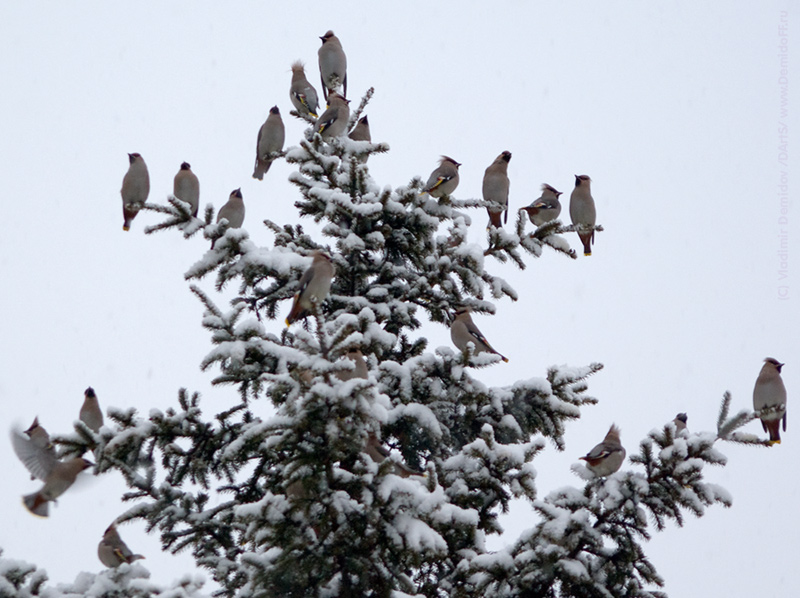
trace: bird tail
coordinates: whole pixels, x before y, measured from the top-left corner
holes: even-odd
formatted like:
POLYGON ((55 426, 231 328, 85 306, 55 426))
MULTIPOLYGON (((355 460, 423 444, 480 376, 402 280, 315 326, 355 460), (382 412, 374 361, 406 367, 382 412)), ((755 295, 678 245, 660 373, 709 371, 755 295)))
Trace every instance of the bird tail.
POLYGON ((589 234, 580 234, 579 236, 583 244, 584 250, 584 256, 591 256, 592 254, 591 247, 591 243, 593 239, 593 232, 589 234))
POLYGON ((49 504, 47 500, 43 498, 40 492, 36 492, 28 495, 23 495, 23 502, 26 508, 33 514, 42 517, 48 517, 49 513, 49 504))
POLYGON ((263 180, 263 175, 269 170, 270 163, 266 163, 257 158, 255 164, 254 171, 252 177, 259 180, 263 180))
POLYGON ((780 429, 781 419, 772 419, 770 420, 763 421, 764 426, 769 433, 770 439, 771 444, 781 444, 780 429))
POLYGON ((299 298, 299 294, 295 294, 294 301, 291 310, 286 319, 286 323, 287 327, 299 319, 302 318, 305 310, 300 306, 299 298))

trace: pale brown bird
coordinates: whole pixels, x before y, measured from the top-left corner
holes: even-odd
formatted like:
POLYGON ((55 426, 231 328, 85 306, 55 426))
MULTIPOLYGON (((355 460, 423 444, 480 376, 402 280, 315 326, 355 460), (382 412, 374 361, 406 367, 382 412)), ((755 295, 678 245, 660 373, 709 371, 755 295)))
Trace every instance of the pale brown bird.
POLYGON ((770 439, 770 444, 777 444, 781 442, 780 433, 781 421, 784 433, 786 429, 786 412, 787 392, 781 376, 781 370, 784 364, 773 358, 766 358, 756 381, 753 393, 753 401, 754 409, 760 417, 764 431, 769 433, 770 439), (769 413, 761 414, 761 410, 769 410, 769 413))
POLYGON ((452 194, 459 184, 459 168, 461 164, 447 156, 442 156, 439 165, 431 174, 423 189, 422 193, 428 193, 431 197, 438 198, 443 196, 452 194))
POLYGON ((341 95, 332 91, 328 98, 329 106, 324 113, 320 116, 315 125, 315 132, 319 133, 323 139, 328 140, 333 138, 342 136, 346 131, 350 117, 349 100, 347 100, 341 95))
POLYGON ((129 161, 129 168, 123 179, 121 191, 123 206, 123 213, 124 219, 123 230, 128 231, 133 220, 146 201, 149 194, 150 186, 148 169, 142 157, 139 153, 128 153, 129 161))
POLYGON ((522 208, 527 214, 531 223, 538 227, 553 220, 557 219, 561 211, 561 205, 558 197, 563 193, 548 184, 542 185, 542 195, 529 206, 522 208))
POLYGON ((673 420, 676 428, 676 432, 680 432, 687 429, 688 418, 686 413, 678 413, 673 420))
POLYGON ((146 558, 139 554, 134 554, 120 537, 116 529, 116 525, 112 523, 107 529, 98 545, 98 558, 106 567, 113 568, 119 567, 122 563, 129 563, 146 558))
POLYGON ((319 105, 317 92, 307 79, 304 70, 303 62, 297 61, 291 65, 292 75, 292 80, 290 88, 290 98, 293 105, 300 114, 308 114, 317 119, 319 105))
POLYGON ((257 138, 257 147, 254 171, 252 177, 263 181, 263 175, 267 173, 274 159, 270 155, 283 149, 285 138, 285 127, 281 117, 278 106, 273 106, 266 120, 260 128, 257 138))
POLYGON ((350 349, 347 353, 345 358, 354 363, 354 368, 351 370, 338 371, 336 375, 340 380, 345 381, 355 378, 361 378, 366 379, 368 376, 368 366, 360 349, 350 349))
MULTIPOLYGON (((369 123, 367 115, 360 118, 355 126, 348 136, 351 139, 357 141, 365 141, 371 144, 371 135, 369 123)), ((360 163, 366 163, 370 155, 366 153, 360 157, 360 163)))
MULTIPOLYGON (((365 450, 367 454, 376 464, 380 464, 390 456, 390 452, 381 442, 376 435, 371 433, 369 435, 365 450)), ((401 477, 406 478, 413 476, 425 477, 425 473, 414 469, 401 462, 393 461, 392 466, 392 473, 401 477)))
POLYGON ((580 459, 586 461, 588 469, 598 477, 605 477, 614 473, 619 470, 626 456, 626 452, 620 441, 620 433, 619 429, 613 423, 603 441, 595 446, 589 453, 580 459))
POLYGON ((299 288, 294 297, 293 304, 289 314, 286 319, 286 325, 289 326, 294 322, 307 316, 315 304, 318 308, 329 292, 336 269, 330 255, 322 251, 317 250, 312 253, 313 259, 311 264, 299 281, 299 288))
MULTIPOLYGON (((594 227, 596 222, 596 210, 590 187, 591 180, 589 176, 585 175, 575 175, 575 187, 570 198, 570 214, 573 225, 577 226, 594 227)), ((584 256, 591 256, 591 246, 594 241, 594 230, 587 232, 577 232, 584 248, 584 256)))
MULTIPOLYGON (((216 222, 220 222, 223 218, 227 220, 230 228, 236 229, 242 227, 245 214, 245 207, 243 201, 243 197, 240 188, 232 191, 227 202, 220 209, 217 215, 216 222)), ((211 249, 214 248, 216 239, 212 241, 211 249)))
POLYGON ((319 66, 324 97, 328 99, 330 93, 336 91, 341 85, 343 88, 343 96, 347 97, 347 65, 346 56, 344 52, 340 41, 330 29, 324 35, 320 37, 322 44, 318 51, 319 66))
POLYGON ((85 390, 84 396, 85 398, 79 413, 79 419, 95 432, 98 433, 103 424, 104 420, 102 411, 99 406, 99 401, 92 387, 90 387, 85 390))
POLYGON ((173 194, 176 198, 189 204, 192 216, 196 218, 199 207, 199 181, 196 175, 192 171, 189 162, 182 162, 180 169, 174 178, 173 185, 173 194))
POLYGON ((505 214, 504 222, 507 223, 509 190, 510 184, 508 174, 508 165, 512 155, 509 151, 503 151, 492 163, 485 171, 482 187, 483 197, 484 201, 496 203, 502 208, 499 210, 487 207, 487 211, 490 219, 489 226, 496 228, 501 228, 501 217, 505 214))
POLYGON ((470 309, 465 306, 456 310, 450 326, 451 339, 455 346, 461 351, 465 351, 470 341, 475 346, 474 355, 484 352, 495 354, 500 356, 504 362, 508 362, 508 359, 493 348, 472 320, 470 313, 470 309))

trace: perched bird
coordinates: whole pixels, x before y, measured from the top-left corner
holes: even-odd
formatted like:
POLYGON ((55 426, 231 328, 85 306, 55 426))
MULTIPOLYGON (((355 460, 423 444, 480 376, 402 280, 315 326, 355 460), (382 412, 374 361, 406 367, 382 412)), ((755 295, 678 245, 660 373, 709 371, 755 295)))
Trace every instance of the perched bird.
POLYGON ((101 540, 98 545, 98 555, 99 559, 106 567, 115 568, 124 563, 131 563, 136 560, 143 559, 146 557, 133 553, 121 538, 117 532, 116 525, 112 523, 106 530, 101 540))
MULTIPOLYGON (((590 187, 591 180, 589 176, 585 175, 575 175, 575 187, 570 198, 570 214, 573 225, 578 226, 594 227, 596 222, 596 210, 590 187)), ((594 230, 587 232, 579 232, 578 235, 584 247, 584 256, 591 256, 591 246, 594 241, 594 230)))
POLYGON ((356 125, 350 133, 348 137, 353 140, 371 142, 371 137, 369 124, 367 115, 365 115, 359 119, 356 125))
POLYGON ((588 469, 598 477, 604 477, 612 474, 619 470, 626 456, 626 452, 620 441, 619 429, 613 423, 603 441, 597 445, 585 456, 579 459, 586 461, 588 469))
POLYGON ((475 345, 474 355, 485 352, 499 355, 505 363, 509 360, 494 349, 473 322, 470 313, 470 309, 465 306, 456 310, 450 326, 451 339, 455 346, 461 351, 465 351, 470 341, 475 345))
POLYGON ((30 427, 26 430, 24 432, 29 438, 32 443, 39 448, 53 450, 49 435, 45 429, 39 424, 37 415, 30 427))
POLYGON ((676 432, 680 432, 687 429, 688 418, 686 413, 678 413, 673 420, 676 428, 676 432))
POLYGON ((347 64, 346 57, 339 39, 334 35, 333 31, 329 30, 324 35, 320 37, 322 44, 318 51, 319 66, 324 96, 327 100, 330 93, 336 91, 341 85, 343 88, 343 96, 347 97, 347 64))
POLYGON ((329 106, 324 113, 320 116, 315 125, 315 132, 319 133, 323 139, 329 139, 343 135, 346 131, 350 115, 349 101, 338 93, 332 92, 328 98, 329 106))
POLYGON ((141 155, 137 153, 128 154, 130 163, 129 168, 123 179, 121 191, 124 219, 123 230, 128 231, 132 222, 147 199, 150 190, 149 175, 147 167, 141 155))
POLYGON ((447 156, 442 156, 439 165, 431 174, 423 189, 423 193, 428 193, 431 197, 438 198, 443 196, 452 194, 459 184, 459 173, 458 169, 461 164, 447 156))
POLYGON ((558 197, 563 193, 548 184, 542 185, 542 195, 529 206, 522 208, 527 214, 531 223, 538 227, 546 223, 557 219, 561 211, 561 205, 558 197))
MULTIPOLYGON (((243 197, 240 188, 232 191, 227 202, 220 209, 217 216, 216 222, 220 222, 223 218, 227 220, 230 228, 241 228, 245 215, 245 207, 243 201, 243 197)), ((213 249, 215 245, 215 239, 210 247, 213 249)))
POLYGON ((361 378, 366 379, 368 376, 368 368, 366 362, 360 349, 350 349, 347 353, 345 358, 353 362, 355 366, 353 370, 340 371, 336 373, 337 378, 343 381, 346 381, 355 378, 361 378))
POLYGON ((57 460, 53 452, 35 445, 33 441, 26 438, 20 434, 12 431, 12 442, 17 455, 32 475, 45 482, 39 491, 23 496, 23 503, 30 512, 41 517, 47 517, 49 513, 49 502, 54 501, 73 485, 78 474, 85 469, 93 465, 90 461, 77 457, 61 461, 57 460))
POLYGON ((104 422, 103 414, 99 406, 98 399, 92 387, 86 389, 84 394, 85 398, 79 413, 79 419, 97 434, 104 422))
MULTIPOLYGON (((381 442, 375 434, 370 433, 366 444, 365 451, 367 454, 375 463, 380 464, 390 456, 390 452, 381 442)), ((424 477, 424 472, 418 471, 408 466, 404 463, 396 462, 392 462, 392 473, 401 477, 406 478, 413 476, 417 476, 424 477)))
POLYGON ((257 138, 256 158, 253 177, 259 180, 263 180, 263 176, 268 171, 274 158, 270 157, 270 154, 282 151, 285 139, 285 129, 278 106, 273 106, 266 120, 260 129, 257 138))
POLYGON ((291 65, 292 75, 292 79, 290 89, 290 98, 293 105, 300 114, 308 114, 317 119, 319 105, 317 92, 307 79, 304 70, 303 62, 297 61, 291 65))
POLYGON ((754 409, 760 417, 764 431, 769 432, 770 444, 780 443, 780 425, 782 420, 783 431, 786 432, 786 410, 787 392, 781 376, 781 369, 785 365, 773 358, 769 357, 764 360, 764 364, 757 378, 753 393, 753 401, 754 409), (763 414, 759 412, 768 408, 770 413, 763 414))
POLYGON ((489 226, 497 228, 501 228, 501 217, 505 212, 505 221, 507 224, 508 210, 509 182, 508 173, 508 164, 512 155, 509 151, 503 151, 492 163, 485 171, 482 188, 483 196, 484 201, 490 201, 500 205, 502 209, 498 210, 487 207, 487 211, 490 219, 489 226))
POLYGON ((173 195, 177 198, 191 205, 192 216, 196 218, 199 207, 199 181, 196 175, 192 171, 189 163, 183 162, 177 174, 175 175, 173 185, 173 195))
POLYGON ((330 290, 332 279, 335 274, 336 269, 329 254, 319 250, 313 252, 313 260, 310 266, 304 273, 299 282, 299 289, 295 295, 291 310, 286 319, 287 326, 300 319, 306 317, 315 303, 318 307, 328 294, 330 290))

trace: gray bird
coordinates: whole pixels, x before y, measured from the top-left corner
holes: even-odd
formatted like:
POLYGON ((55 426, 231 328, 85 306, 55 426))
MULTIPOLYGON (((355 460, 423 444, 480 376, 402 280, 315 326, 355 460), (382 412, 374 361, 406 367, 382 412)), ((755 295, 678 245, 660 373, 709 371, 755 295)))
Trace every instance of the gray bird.
POLYGON ((510 184, 507 172, 509 162, 512 155, 509 151, 503 151, 492 163, 485 171, 482 188, 483 197, 484 201, 496 203, 502 206, 502 210, 498 210, 487 207, 487 211, 490 219, 489 226, 496 228, 502 227, 501 218, 505 212, 505 221, 507 224, 509 188, 510 184))
POLYGON ((338 93, 332 92, 328 98, 329 106, 324 113, 320 116, 315 125, 315 132, 319 133, 323 139, 328 140, 342 135, 346 132, 350 115, 349 101, 338 93))
POLYGON ((753 393, 753 401, 754 409, 761 419, 763 430, 769 433, 770 439, 770 444, 777 444, 781 443, 780 434, 781 421, 784 433, 786 429, 786 412, 787 392, 781 376, 781 369, 785 365, 773 358, 769 357, 764 360, 764 364, 757 378, 753 393), (761 414, 761 410, 769 410, 769 413, 761 414))
POLYGON ((499 355, 505 363, 509 360, 493 348, 477 327, 472 320, 470 313, 470 309, 465 306, 456 310, 450 326, 451 339, 454 344, 460 351, 466 351, 469 342, 473 343, 475 347, 474 352, 475 355, 486 352, 499 355))
MULTIPOLYGON (((596 222, 596 210, 590 187, 591 180, 589 176, 585 175, 575 175, 575 187, 570 198, 570 214, 573 225, 589 227, 594 227, 596 222)), ((591 256, 591 246, 594 241, 594 230, 587 232, 579 232, 578 234, 584 248, 584 256, 591 256)))
POLYGON ((175 175, 173 185, 173 195, 177 198, 189 204, 191 209, 192 216, 196 218, 199 207, 199 181, 196 175, 192 171, 189 163, 183 162, 177 174, 175 175))
POLYGON ((123 230, 128 231, 133 220, 146 201, 149 194, 150 186, 148 169, 142 157, 138 152, 128 154, 130 164, 128 170, 123 179, 121 191, 123 206, 123 213, 124 219, 123 230))
MULTIPOLYGON (((390 456, 390 452, 381 442, 375 434, 370 433, 366 444, 365 451, 367 454, 375 463, 380 464, 390 456)), ((411 468, 404 463, 394 461, 392 464, 392 473, 401 477, 406 478, 413 476, 425 477, 425 473, 411 468)))
POLYGON ((459 168, 461 164, 447 156, 442 156, 439 165, 431 174, 423 189, 422 193, 428 193, 431 197, 438 198, 443 196, 452 194, 459 184, 459 168))
POLYGON ((317 119, 319 105, 317 92, 307 79, 304 70, 303 62, 297 61, 291 65, 292 75, 292 79, 290 89, 290 98, 293 105, 300 114, 308 114, 317 119))
POLYGON ((73 485, 78 474, 85 469, 93 465, 90 461, 77 457, 59 461, 45 449, 35 446, 31 441, 27 441, 20 435, 12 432, 12 439, 15 451, 20 459, 35 477, 45 482, 39 491, 23 496, 23 503, 30 512, 41 517, 47 517, 49 513, 49 502, 54 501, 73 485))
MULTIPOLYGON (((223 218, 227 220, 230 228, 241 228, 245 215, 245 207, 243 201, 243 197, 240 188, 232 191, 227 202, 220 209, 217 215, 216 222, 220 222, 223 218)), ((211 250, 215 245, 215 240, 212 241, 211 250)))
POLYGON ((688 417, 686 413, 678 413, 673 420, 674 425, 675 423, 676 431, 678 433, 688 428, 687 427, 688 417))
POLYGON ((531 223, 538 227, 546 223, 557 219, 561 212, 561 205, 558 197, 563 193, 548 184, 542 185, 542 195, 529 206, 522 208, 527 214, 531 223))
POLYGON ((285 129, 278 106, 273 106, 266 120, 260 128, 257 138, 256 160, 252 177, 263 181, 263 177, 269 169, 274 158, 269 154, 282 151, 285 139, 285 129))
POLYGON ((99 406, 99 401, 92 387, 86 389, 84 394, 85 398, 79 413, 79 419, 97 434, 103 424, 104 420, 102 411, 99 406))
POLYGON ((312 263, 304 273, 299 282, 299 289, 294 297, 292 308, 286 319, 287 326, 300 319, 306 317, 311 310, 313 305, 319 306, 328 294, 330 290, 332 279, 335 275, 336 269, 329 254, 319 250, 312 253, 313 257, 312 263))
POLYGON ((99 559, 106 567, 113 568, 119 567, 122 563, 131 563, 137 560, 146 558, 144 556, 133 553, 121 538, 117 532, 116 525, 112 523, 107 529, 98 545, 98 555, 99 559))
POLYGON ((597 445, 586 455, 580 459, 586 461, 588 469, 598 477, 605 477, 614 473, 619 470, 626 456, 626 452, 620 441, 620 433, 619 429, 613 423, 603 441, 597 445))
MULTIPOLYGON (((371 133, 367 115, 360 118, 355 126, 348 136, 351 139, 355 141, 365 141, 371 144, 371 133)), ((366 163, 369 157, 369 153, 364 153, 359 160, 362 163, 366 163)))
POLYGON ((355 378, 361 378, 366 379, 368 376, 368 367, 360 349, 350 349, 347 353, 345 358, 353 362, 354 366, 354 370, 345 370, 337 372, 336 375, 340 380, 345 381, 355 378))
POLYGON ((333 31, 329 30, 324 35, 320 37, 322 44, 318 51, 319 66, 324 96, 327 100, 330 93, 336 91, 341 85, 343 88, 343 96, 347 97, 347 65, 346 56, 342 48, 340 40, 334 35, 333 31))

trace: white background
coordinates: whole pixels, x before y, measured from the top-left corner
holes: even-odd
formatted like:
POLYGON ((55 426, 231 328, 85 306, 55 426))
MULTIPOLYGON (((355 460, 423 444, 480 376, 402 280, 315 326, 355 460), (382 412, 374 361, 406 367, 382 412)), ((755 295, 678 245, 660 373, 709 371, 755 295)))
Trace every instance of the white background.
MULTIPOLYGON (((593 257, 572 261, 550 251, 522 272, 511 265, 487 264, 520 291, 520 302, 498 301, 496 317, 476 316, 476 324, 510 361, 475 374, 492 386, 545 374, 548 365, 603 362, 606 368, 590 380, 590 393, 601 401, 568 426, 566 452, 549 449, 536 461, 541 497, 563 485, 581 485, 569 469, 616 421, 630 455, 647 432, 686 410, 691 430, 714 430, 721 394, 732 391, 735 410, 751 407, 752 386, 766 355, 785 361, 789 427, 782 445, 766 449, 719 444, 730 460, 726 468, 706 469, 708 479, 731 490, 735 504, 656 535, 646 548, 672 596, 789 596, 800 584, 795 552, 800 534, 796 400, 800 383, 797 334, 800 278, 793 259, 799 213, 791 206, 782 225, 778 186, 782 170, 795 183, 797 111, 780 118, 780 3, 737 2, 699 7, 690 2, 579 2, 547 7, 511 0, 501 3, 454 2, 354 3, 217 3, 6 3, 0 9, 0 187, 4 206, 0 227, 0 399, 5 425, 27 427, 36 414, 51 433, 70 431, 87 386, 93 385, 103 406, 167 409, 182 385, 202 392, 207 415, 223 408, 234 390, 209 386, 215 372, 201 373, 197 366, 211 346, 200 324, 202 306, 189 292, 183 274, 208 248, 201 236, 186 242, 178 233, 142 234, 158 216, 142 213, 123 234, 119 190, 130 152, 141 152, 150 168, 151 201, 164 201, 181 161, 189 161, 201 182, 201 204, 224 204, 231 190, 241 186, 247 208, 245 226, 257 243, 272 242, 261 221, 296 222, 296 191, 286 180, 292 167, 277 161, 262 183, 251 179, 257 130, 275 103, 285 117, 288 145, 299 140, 304 124, 289 116, 290 63, 301 58, 318 90, 316 55, 320 35, 333 28, 348 55, 349 94, 355 105, 368 86, 377 89, 368 112, 374 141, 388 141, 392 152, 370 159, 371 174, 381 186, 398 186, 429 174, 441 153, 463 162, 457 197, 479 197, 483 171, 501 151, 509 149, 512 210, 532 202, 544 181, 570 195, 575 173, 591 175, 600 225, 593 257), (789 240, 787 277, 779 281, 781 228, 789 240), (788 124, 788 166, 779 163, 780 121, 788 124)), ((61 498, 48 521, 32 517, 20 505, 20 496, 37 488, 4 440, 0 444, 0 545, 8 556, 45 567, 53 582, 72 581, 79 571, 100 571, 95 549, 105 527, 124 510, 121 477, 108 474, 61 498)), ((120 533, 164 584, 195 568, 189 555, 160 555, 158 539, 132 523, 120 533)), ((505 544, 536 521, 528 504, 518 503, 504 522, 510 534, 491 545, 505 544)), ((788 14, 789 67, 797 65, 798 13, 788 14)), ((427 325, 430 348, 451 344, 446 328, 427 325)), ((474 211, 473 241, 485 244, 485 212, 474 211)), ((746 429, 762 434, 755 421, 746 429)))

